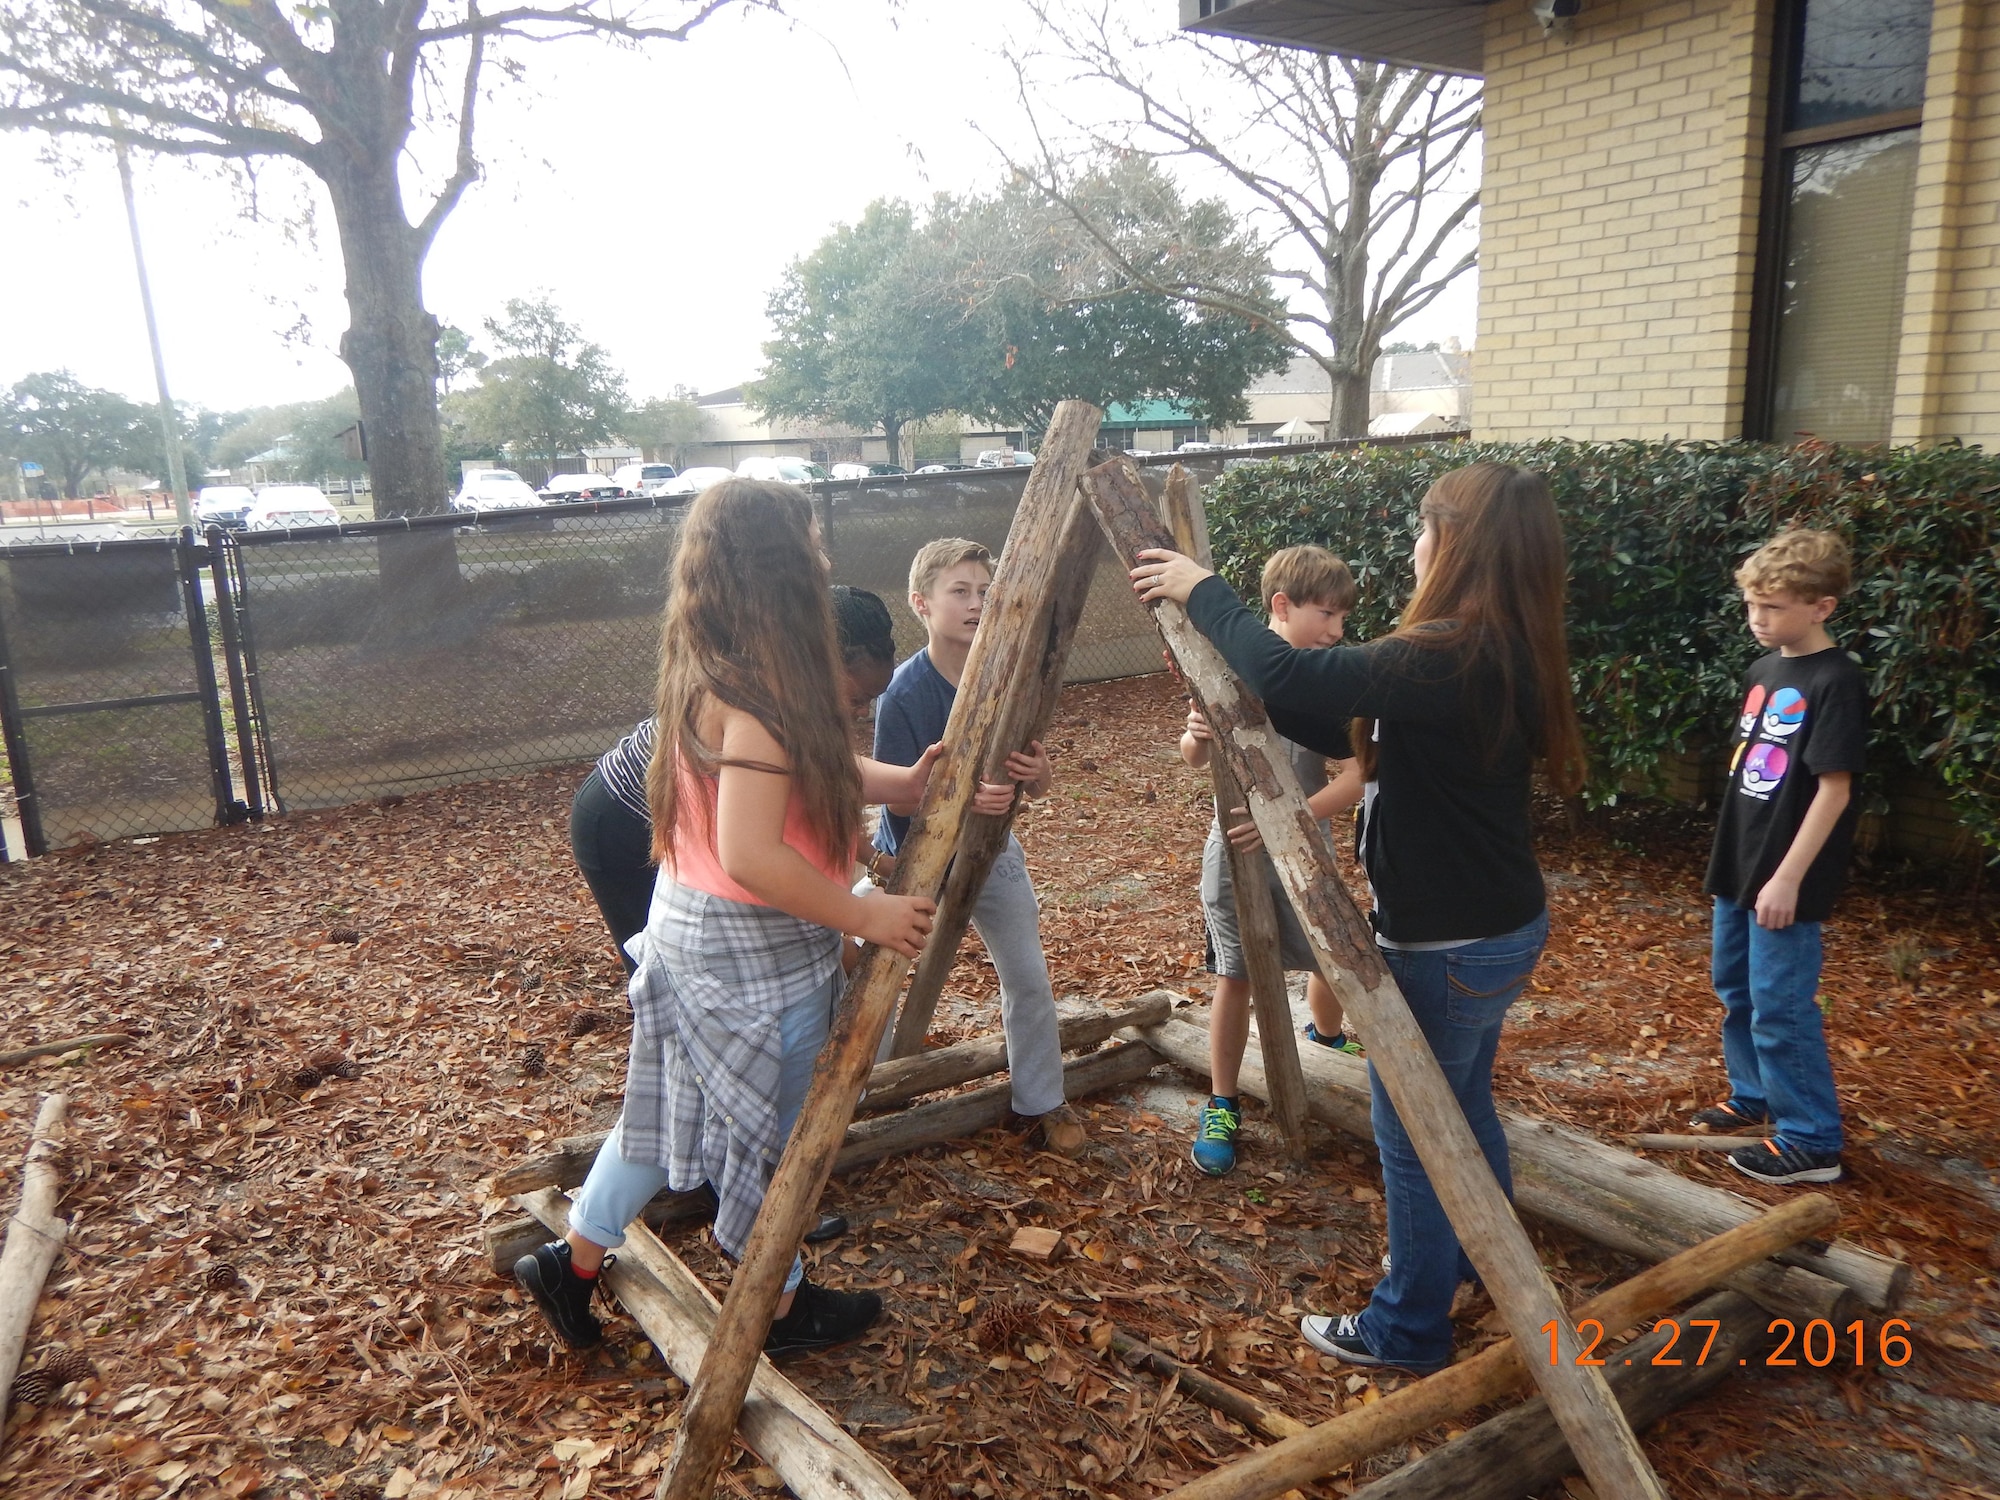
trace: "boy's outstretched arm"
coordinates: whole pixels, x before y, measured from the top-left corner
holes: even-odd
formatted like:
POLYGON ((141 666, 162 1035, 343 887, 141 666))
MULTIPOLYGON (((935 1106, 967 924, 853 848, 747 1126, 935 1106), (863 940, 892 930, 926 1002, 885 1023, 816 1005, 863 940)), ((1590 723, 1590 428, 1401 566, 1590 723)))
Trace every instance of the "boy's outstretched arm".
POLYGON ((1852 772, 1828 772, 1819 774, 1817 791, 1783 860, 1757 896, 1755 915, 1759 926, 1769 930, 1781 930, 1794 924, 1801 882, 1852 800, 1852 772))

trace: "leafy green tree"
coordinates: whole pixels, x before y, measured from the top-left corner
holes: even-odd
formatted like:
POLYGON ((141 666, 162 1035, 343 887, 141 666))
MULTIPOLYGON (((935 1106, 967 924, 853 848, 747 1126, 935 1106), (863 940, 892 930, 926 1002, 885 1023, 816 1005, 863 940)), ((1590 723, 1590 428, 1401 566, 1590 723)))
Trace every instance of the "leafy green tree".
POLYGON ((488 362, 488 357, 472 346, 470 336, 454 325, 442 325, 437 342, 438 388, 441 394, 450 394, 455 382, 483 368, 488 362))
POLYGON ((707 418, 697 403, 693 389, 681 386, 671 396, 651 398, 626 414, 619 424, 617 433, 652 457, 684 466, 689 451, 704 440, 707 418))
POLYGON ((629 409, 624 377, 612 367, 607 352, 567 321, 546 293, 532 298, 508 300, 502 318, 486 320, 487 335, 502 353, 479 370, 479 386, 453 399, 466 440, 487 449, 550 459, 608 439, 620 428, 629 409))
POLYGON ((84 385, 67 370, 29 374, 13 386, 0 404, 0 445, 14 461, 37 462, 66 498, 82 497, 89 476, 129 464, 157 464, 161 459, 157 434, 149 432, 146 410, 118 393, 84 385))
POLYGON ((350 323, 341 343, 369 434, 374 499, 378 515, 443 510, 447 496, 436 386, 438 323, 422 302, 422 268, 441 226, 479 175, 474 116, 489 57, 514 81, 524 76, 529 45, 587 35, 628 43, 686 39, 704 20, 729 7, 776 9, 778 0, 326 0, 285 5, 268 0, 0 0, 0 127, 129 144, 137 150, 241 164, 288 160, 317 181, 331 206, 344 263, 350 323), (419 147, 428 134, 456 143, 442 184, 423 181, 419 147))
POLYGON ((275 453, 283 456, 264 462, 269 479, 313 483, 336 479, 359 479, 367 473, 366 466, 349 458, 341 434, 357 420, 360 404, 351 386, 323 399, 253 409, 236 415, 232 425, 214 440, 208 460, 217 467, 235 470, 262 454, 275 453))

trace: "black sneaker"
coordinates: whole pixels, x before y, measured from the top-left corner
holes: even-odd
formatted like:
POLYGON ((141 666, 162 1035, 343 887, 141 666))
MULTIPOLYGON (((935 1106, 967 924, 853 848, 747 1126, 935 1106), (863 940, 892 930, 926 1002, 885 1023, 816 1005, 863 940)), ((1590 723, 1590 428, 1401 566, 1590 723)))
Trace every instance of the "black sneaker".
POLYGON ((1769 1115, 1761 1113, 1753 1114, 1738 1107, 1734 1101, 1726 1099, 1695 1113, 1689 1120, 1690 1128, 1723 1134, 1756 1132, 1758 1128, 1769 1123, 1769 1115))
POLYGON ((845 1236, 850 1230, 849 1222, 841 1215, 829 1214, 821 1217, 815 1226, 804 1235, 804 1244, 815 1245, 828 1242, 845 1236))
MULTIPOLYGON (((599 1280, 579 1277, 571 1266, 571 1247, 565 1240, 545 1244, 514 1262, 513 1273, 518 1284, 531 1295, 552 1329, 571 1349, 582 1350, 596 1346, 602 1339, 602 1326, 591 1310, 591 1298, 599 1280)), ((613 1263, 608 1256, 604 1265, 613 1263)))
POLYGON ((1772 1137, 1757 1145, 1743 1148, 1729 1154, 1728 1160, 1738 1171, 1756 1180, 1776 1185, 1804 1183, 1830 1183, 1840 1179, 1843 1171, 1839 1153, 1818 1153, 1787 1145, 1780 1138, 1772 1137))
POLYGON ((876 1292, 843 1292, 805 1281, 798 1286, 790 1312, 773 1322, 764 1344, 764 1353, 773 1358, 810 1352, 846 1343, 865 1333, 881 1314, 884 1302, 876 1292))

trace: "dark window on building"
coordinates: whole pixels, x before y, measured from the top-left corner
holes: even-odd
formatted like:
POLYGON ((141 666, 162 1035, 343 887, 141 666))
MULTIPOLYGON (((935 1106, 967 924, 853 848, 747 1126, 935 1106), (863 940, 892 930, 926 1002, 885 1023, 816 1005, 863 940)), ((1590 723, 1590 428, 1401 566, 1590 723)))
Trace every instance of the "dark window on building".
POLYGON ((1780 8, 1771 153, 1766 192, 1746 432, 1781 442, 1807 434, 1852 444, 1884 441, 1890 435, 1931 11, 1929 0, 1792 0, 1780 8))

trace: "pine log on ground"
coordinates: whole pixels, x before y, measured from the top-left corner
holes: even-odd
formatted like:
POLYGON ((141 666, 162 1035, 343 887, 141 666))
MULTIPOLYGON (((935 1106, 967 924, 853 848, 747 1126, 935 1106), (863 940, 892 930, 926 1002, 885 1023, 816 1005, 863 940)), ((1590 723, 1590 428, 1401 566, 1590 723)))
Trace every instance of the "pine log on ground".
MULTIPOLYGON (((906 1489, 837 1422, 760 1355, 738 1424, 742 1439, 800 1500, 910 1500, 906 1489)), ((634 1228, 603 1278, 622 1306, 637 1320, 670 1368, 684 1380, 692 1380, 712 1332, 717 1304, 699 1279, 646 1229, 634 1228)), ((550 1233, 559 1235, 567 1229, 569 1199, 550 1188, 520 1197, 550 1233)))
MULTIPOLYGON (((1762 1207, 1746 1198, 1691 1181, 1576 1131, 1502 1111, 1514 1181, 1514 1199, 1519 1210, 1621 1252, 1656 1262, 1757 1216, 1762 1207)), ((1726 1283, 1776 1314, 1805 1320, 1822 1316, 1842 1327, 1865 1305, 1887 1312, 1899 1303, 1910 1274, 1907 1265, 1837 1239, 1823 1248, 1802 1244, 1783 1251, 1774 1263, 1749 1267, 1726 1283)), ((1306 1048, 1301 1057, 1314 1119, 1372 1143, 1366 1062, 1325 1048, 1306 1048)), ((1207 1032, 1203 1027, 1177 1017, 1129 1035, 1146 1040, 1175 1064, 1199 1074, 1207 1070, 1207 1032)), ((1241 1087, 1260 1099, 1265 1085, 1256 1036, 1247 1046, 1241 1087)))
MULTIPOLYGON (((840 1001, 792 1134, 771 1180, 683 1414, 657 1493, 664 1500, 709 1500, 789 1267, 836 1159, 910 962, 902 954, 870 945, 840 1001)), ((1057 406, 1014 517, 943 737, 944 752, 935 763, 890 883, 891 894, 937 895, 971 811, 981 772, 1019 711, 1025 661, 1040 660, 1042 675, 1060 675, 1064 662, 1049 650, 1055 585, 1066 572, 1060 546, 1075 514, 1077 480, 1090 454, 1101 413, 1084 401, 1066 401, 1057 406)))
MULTIPOLYGON (((1381 1479, 1352 1492, 1354 1500, 1512 1500, 1545 1489, 1576 1469, 1568 1447, 1539 1397, 1504 1412, 1381 1479)), ((1693 1363, 1685 1333, 1678 1340, 1681 1362, 1678 1366, 1651 1363, 1675 1336, 1663 1329, 1620 1349, 1607 1369, 1608 1380, 1635 1430, 1642 1430, 1714 1387, 1741 1362, 1758 1365, 1773 1342, 1764 1310, 1742 1295, 1725 1290, 1692 1307, 1679 1322, 1684 1329, 1695 1319, 1714 1320, 1721 1325, 1703 1363, 1693 1363)))
POLYGON ((58 1056, 80 1049, 117 1047, 133 1043, 136 1039, 128 1033, 113 1032, 89 1034, 37 1044, 0 1053, 0 1070, 47 1056, 58 1056))
POLYGON ((1151 1343, 1115 1329, 1111 1332, 1110 1349, 1129 1367, 1146 1369, 1157 1375, 1177 1377, 1179 1390, 1205 1405, 1276 1441, 1306 1432, 1309 1427, 1257 1398, 1177 1359, 1151 1343))
MULTIPOLYGON (((1011 1112, 1011 1083, 1006 1081, 851 1125, 832 1172, 845 1173, 934 1144, 963 1139, 1005 1123, 1011 1112)), ((1138 1081, 1159 1064, 1159 1054, 1143 1042, 1127 1041, 1064 1063, 1065 1097, 1073 1101, 1138 1081)), ((492 1220, 485 1231, 489 1262, 497 1275, 510 1275, 514 1261, 543 1241, 539 1226, 531 1216, 492 1220)), ((712 1215, 712 1201, 705 1192, 662 1192, 642 1209, 640 1221, 655 1229, 700 1222, 712 1215)))
MULTIPOLYGON (((1407 1441, 1431 1427, 1528 1387, 1530 1373, 1555 1355, 1545 1329, 1543 1337, 1528 1347, 1507 1339, 1371 1404, 1356 1407, 1311 1429, 1209 1473, 1173 1492, 1170 1500, 1265 1500, 1407 1441)), ((1832 1199, 1816 1194, 1800 1198, 1684 1252, 1587 1301, 1574 1311, 1576 1324, 1598 1323, 1596 1346, 1713 1288, 1726 1274, 1830 1225, 1838 1214, 1832 1199)))
POLYGON ((1638 1150, 1729 1152, 1747 1147, 1763 1145, 1766 1136, 1751 1136, 1641 1133, 1629 1136, 1629 1144, 1638 1150))
MULTIPOLYGON (((1551 1324, 1564 1352, 1582 1348, 1539 1256, 1480 1150, 1466 1117, 1344 882, 1326 832, 1314 818, 1261 705, 1177 603, 1155 599, 1148 606, 1170 652, 1206 709, 1218 754, 1226 756, 1284 891, 1324 975, 1373 1049, 1372 1064, 1406 1127, 1422 1168, 1511 1334, 1524 1341, 1551 1324)), ((1533 1372, 1594 1487, 1608 1500, 1664 1500, 1664 1492, 1597 1368, 1559 1360, 1533 1372)), ((1080 483, 1118 555, 1133 565, 1145 551, 1172 547, 1130 460, 1121 458, 1087 471, 1080 483)))
POLYGON ((68 1223, 54 1214, 59 1194, 57 1163, 65 1138, 67 1095, 57 1092, 42 1099, 21 1173, 21 1198, 6 1231, 4 1249, 0 1249, 0 1440, 3 1444, 11 1387, 22 1360, 33 1319, 48 1273, 67 1235, 68 1223))

